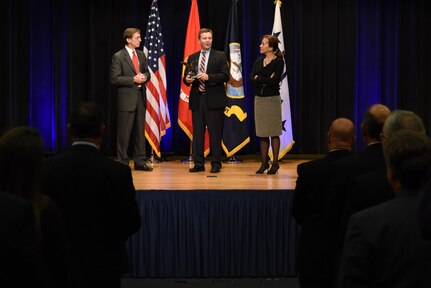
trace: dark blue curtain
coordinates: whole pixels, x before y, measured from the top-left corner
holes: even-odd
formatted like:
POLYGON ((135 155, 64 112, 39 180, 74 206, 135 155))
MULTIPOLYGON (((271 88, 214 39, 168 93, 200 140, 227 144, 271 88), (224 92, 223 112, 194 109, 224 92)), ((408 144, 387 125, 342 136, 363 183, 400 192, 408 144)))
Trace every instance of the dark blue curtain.
POLYGON ((141 190, 136 193, 142 217, 142 228, 128 240, 128 252, 131 268, 131 276, 164 278, 179 277, 261 277, 292 276, 296 274, 295 262, 298 227, 291 216, 290 210, 293 194, 291 190, 253 191, 239 190, 201 190, 187 191, 141 190))
MULTIPOLYGON (((412 110, 422 117, 427 127, 431 128, 430 103, 430 90, 431 46, 429 32, 431 25, 430 5, 428 0, 284 0, 281 8, 283 23, 292 113, 293 135, 296 142, 291 153, 324 153, 326 149, 326 131, 331 121, 336 117, 344 116, 352 119, 357 127, 358 149, 361 145, 359 127, 365 110, 372 104, 381 102, 393 109, 398 108, 412 110)), ((5 0, 0 3, 0 36, 3 41, 0 50, 0 129, 15 125, 30 125, 38 128, 43 135, 47 150, 56 151, 64 149, 68 143, 66 126, 69 108, 78 101, 89 100, 99 103, 106 111, 108 132, 104 140, 104 149, 107 154, 115 155, 116 113, 116 98, 110 86, 108 74, 112 54, 123 47, 122 32, 126 27, 135 26, 145 32, 151 0, 102 1, 74 0, 5 0)), ((162 140, 162 151, 186 156, 189 152, 189 140, 177 123, 177 112, 184 41, 190 5, 190 0, 158 0, 167 61, 168 101, 171 116, 172 126, 162 140)), ((259 55, 260 36, 271 32, 274 14, 273 0, 238 0, 239 29, 242 47, 245 93, 251 142, 237 154, 257 153, 259 149, 254 130, 253 105, 253 93, 247 79, 254 61, 259 55)), ((224 50, 224 41, 231 0, 198 0, 201 26, 214 29, 214 48, 224 50)))

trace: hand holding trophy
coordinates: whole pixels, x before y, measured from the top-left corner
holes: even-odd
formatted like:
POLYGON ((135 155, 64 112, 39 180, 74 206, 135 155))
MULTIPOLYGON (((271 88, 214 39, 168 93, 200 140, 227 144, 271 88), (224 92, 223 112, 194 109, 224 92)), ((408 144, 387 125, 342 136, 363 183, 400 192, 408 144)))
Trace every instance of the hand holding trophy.
POLYGON ((197 64, 196 66, 197 61, 194 61, 190 64, 186 62, 182 61, 181 60, 181 64, 185 66, 187 70, 187 75, 191 77, 190 78, 194 80, 195 78, 196 80, 198 72, 197 69, 197 64))

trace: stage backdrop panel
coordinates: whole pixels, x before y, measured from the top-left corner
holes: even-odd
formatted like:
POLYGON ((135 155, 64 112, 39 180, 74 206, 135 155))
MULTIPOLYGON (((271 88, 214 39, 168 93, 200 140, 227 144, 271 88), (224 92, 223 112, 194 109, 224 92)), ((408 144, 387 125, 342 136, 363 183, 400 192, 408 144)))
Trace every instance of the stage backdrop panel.
POLYGON ((160 190, 138 190, 137 197, 142 217, 142 228, 130 238, 127 245, 132 277, 174 278, 179 277, 271 277, 292 276, 296 274, 295 265, 295 254, 299 228, 291 216, 290 209, 293 196, 293 190, 178 190, 174 191, 160 190))

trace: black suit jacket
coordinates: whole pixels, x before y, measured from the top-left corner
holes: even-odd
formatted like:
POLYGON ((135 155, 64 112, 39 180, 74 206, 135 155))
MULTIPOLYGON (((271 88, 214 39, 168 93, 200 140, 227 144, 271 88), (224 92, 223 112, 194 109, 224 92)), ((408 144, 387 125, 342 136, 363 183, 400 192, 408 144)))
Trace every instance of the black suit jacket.
POLYGON ((430 168, 425 178, 420 191, 419 209, 418 214, 419 225, 420 225, 422 236, 426 239, 431 240, 431 168, 430 168))
POLYGON ((41 287, 39 288, 51 287, 48 272, 42 253, 38 234, 36 230, 34 213, 30 203, 22 199, 6 193, 0 192, 0 287, 41 287))
POLYGON ((376 143, 368 146, 364 151, 345 158, 337 162, 334 166, 334 171, 329 190, 328 205, 328 228, 331 232, 331 234, 341 247, 343 242, 346 228, 349 216, 345 211, 348 200, 358 187, 355 185, 354 178, 360 175, 375 170, 385 168, 385 162, 381 143, 376 143))
POLYGON ((71 260, 72 277, 84 277, 80 281, 84 283, 88 283, 103 276, 107 278, 120 275, 123 269, 124 246, 128 237, 139 229, 141 222, 139 210, 135 198, 135 192, 130 167, 112 160, 105 156, 92 146, 86 145, 76 145, 69 151, 46 159, 46 178, 44 182, 44 190, 58 205, 63 216, 71 250, 70 256, 71 260))
MULTIPOLYGON (((224 108, 226 106, 227 100, 224 83, 229 80, 229 72, 228 70, 226 56, 224 52, 213 49, 211 49, 208 61, 206 73, 208 74, 209 78, 205 83, 207 104, 210 109, 224 108)), ((196 110, 199 106, 199 81, 196 79, 193 83, 189 84, 183 78, 183 82, 188 86, 192 85, 190 93, 189 104, 189 110, 196 110)), ((189 56, 187 62, 192 66, 196 66, 199 60, 200 51, 189 56)), ((186 68, 184 75, 189 74, 189 69, 186 68)))
POLYGON ((380 168, 354 177, 353 184, 354 189, 346 192, 347 194, 344 209, 343 218, 347 219, 346 224, 349 217, 355 213, 362 210, 394 198, 395 194, 386 177, 386 167, 382 167, 380 168))
POLYGON ((298 271, 300 276, 305 275, 308 277, 318 276, 319 278, 326 277, 331 278, 333 269, 334 253, 333 245, 329 240, 324 214, 325 204, 327 200, 328 187, 334 162, 352 154, 347 150, 335 150, 328 153, 324 158, 300 164, 297 168, 297 172, 298 176, 295 189, 292 209, 295 220, 302 226, 298 251, 298 271))
POLYGON ((415 191, 398 191, 396 198, 354 214, 350 219, 346 235, 344 248, 340 268, 339 287, 345 288, 354 287, 404 288, 420 288, 431 287, 431 243, 421 238, 417 221, 418 198, 415 191))
MULTIPOLYGON (((141 88, 134 84, 133 77, 137 74, 130 56, 125 47, 112 56, 110 71, 111 84, 118 88, 118 94, 117 105, 118 111, 134 111, 136 108, 138 97, 142 97, 145 105, 146 103, 146 94, 145 83, 141 85, 141 88)), ((150 79, 150 75, 147 64, 147 60, 142 50, 135 49, 139 62, 140 72, 146 75, 147 83, 150 79)))

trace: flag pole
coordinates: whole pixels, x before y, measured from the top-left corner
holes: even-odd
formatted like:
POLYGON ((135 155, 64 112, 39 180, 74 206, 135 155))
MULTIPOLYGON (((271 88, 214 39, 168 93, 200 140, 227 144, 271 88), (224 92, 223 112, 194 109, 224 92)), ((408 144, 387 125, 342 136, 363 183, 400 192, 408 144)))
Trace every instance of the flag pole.
POLYGON ((238 158, 237 159, 235 155, 233 155, 229 157, 222 162, 225 163, 230 164, 237 163, 241 163, 244 161, 238 158))
POLYGON ((181 160, 182 163, 193 163, 194 161, 193 162, 192 151, 192 141, 190 141, 190 150, 189 148, 190 153, 188 157, 185 159, 181 160))

